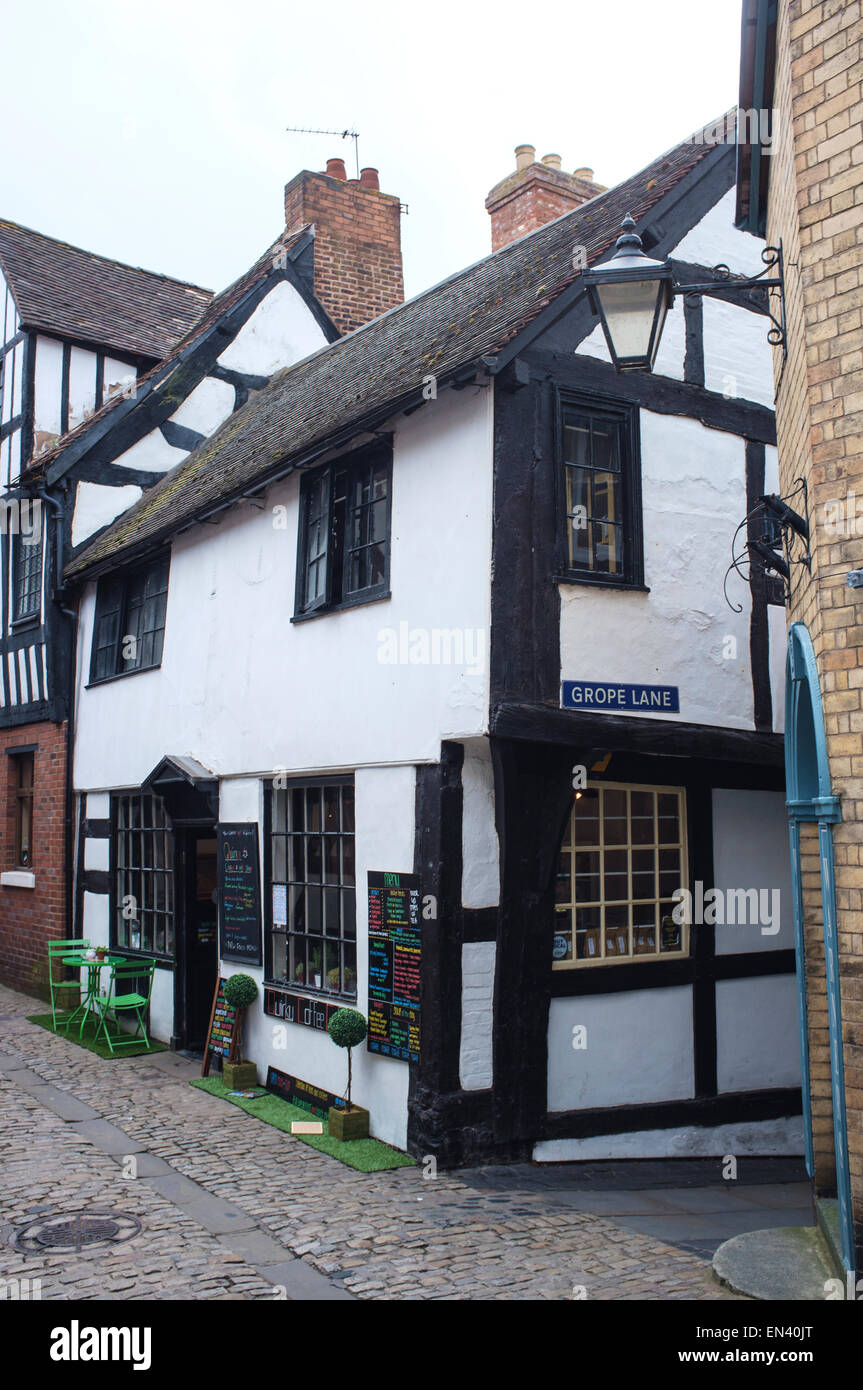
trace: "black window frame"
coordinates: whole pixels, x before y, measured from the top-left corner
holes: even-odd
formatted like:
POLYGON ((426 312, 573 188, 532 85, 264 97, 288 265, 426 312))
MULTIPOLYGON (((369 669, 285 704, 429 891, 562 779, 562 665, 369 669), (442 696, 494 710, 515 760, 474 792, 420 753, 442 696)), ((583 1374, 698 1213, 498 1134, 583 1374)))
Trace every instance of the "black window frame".
MULTIPOLYGON (((358 996, 358 958, 356 838, 356 797, 355 780, 352 773, 330 775, 283 778, 284 786, 273 786, 276 779, 264 783, 264 837, 265 929, 264 984, 274 988, 356 1007, 358 996), (276 794, 283 793, 288 798, 293 790, 325 789, 334 787, 351 791, 354 816, 353 830, 345 832, 343 826, 336 832, 340 837, 350 834, 353 848, 353 883, 326 883, 322 861, 321 894, 324 913, 324 890, 338 888, 340 893, 353 892, 353 937, 344 933, 345 918, 340 911, 341 932, 338 938, 329 936, 322 927, 320 932, 291 932, 291 907, 289 847, 285 844, 285 880, 274 878, 274 838, 282 834, 289 840, 289 832, 275 829, 274 802, 276 794), (305 979, 306 969, 302 981, 291 979, 287 961, 288 944, 292 935, 306 941, 320 939, 322 944, 339 940, 340 988, 335 989, 325 984, 328 973, 322 951, 321 966, 321 985, 317 986, 305 979), (285 882, 288 922, 284 927, 275 928, 273 921, 273 886, 285 882), (354 965, 353 989, 345 988, 345 943, 353 947, 354 965), (275 968, 275 949, 280 940, 286 971, 281 975, 275 968)), ((305 880, 303 887, 314 886, 319 880, 305 880)), ((340 868, 343 873, 344 856, 340 853, 340 868)), ((340 796, 340 813, 344 804, 340 796)), ((308 965, 308 953, 303 964, 308 965)))
POLYGON ((38 541, 27 544, 19 531, 11 536, 12 603, 12 627, 38 625, 42 611, 44 576, 44 538, 41 530, 38 541), (27 581, 32 578, 33 567, 25 568, 23 562, 25 558, 31 561, 37 556, 37 581, 35 589, 27 581), (30 607, 24 608, 20 600, 28 593, 32 594, 34 600, 30 607))
POLYGON ((556 392, 555 431, 555 474, 558 545, 556 581, 608 588, 647 591, 644 576, 643 529, 639 405, 617 399, 561 388, 556 392), (569 558, 569 520, 567 516, 564 435, 568 415, 579 415, 614 423, 619 427, 621 446, 620 471, 624 562, 622 572, 618 574, 571 566, 569 558))
POLYGON ((13 869, 18 870, 33 871, 35 859, 35 823, 34 816, 35 796, 36 748, 20 748, 9 751, 10 760, 9 777, 12 806, 12 827, 13 869), (25 862, 22 856, 25 804, 29 812, 29 857, 25 862), (29 786, 23 785, 22 773, 29 767, 29 786))
MULTIPOLYGON (((303 474, 300 485, 294 613, 292 621, 301 622, 331 611, 339 611, 390 597, 390 583, 393 453, 390 443, 376 445, 342 456, 323 467, 303 474), (348 509, 341 494, 341 486, 351 486, 363 472, 382 467, 386 470, 386 496, 385 500, 384 571, 378 582, 355 589, 349 589, 348 557, 368 549, 375 543, 366 540, 355 546, 348 543, 348 509), (309 566, 314 563, 322 565, 324 577, 320 592, 311 599, 307 598, 307 581, 309 566), (312 554, 312 525, 324 515, 324 524, 316 536, 325 538, 325 548, 312 554)), ((369 509, 374 502, 360 503, 360 509, 369 509)))
POLYGON ((98 582, 91 645, 89 684, 93 685, 148 670, 158 669, 161 665, 165 636, 170 575, 170 552, 164 552, 145 563, 101 577, 98 582), (143 616, 147 604, 160 601, 160 625, 143 628, 130 634, 130 617, 134 611, 143 616), (123 641, 130 635, 137 638, 136 658, 132 662, 122 656, 123 641), (100 656, 102 652, 110 652, 110 669, 100 670, 100 656), (151 660, 143 662, 146 637, 152 637, 151 660), (146 592, 149 584, 157 585, 154 592, 146 592), (110 620, 115 620, 112 633, 110 620))
MULTIPOLYGON (((172 823, 162 799, 153 793, 132 790, 110 793, 110 907, 109 938, 111 949, 131 958, 141 957, 171 964, 176 963, 178 926, 175 842, 172 823), (140 921, 140 944, 136 946, 122 939, 123 934, 119 929, 123 895, 120 891, 120 874, 127 871, 140 874, 149 872, 163 874, 165 882, 165 899, 170 898, 170 907, 163 909, 158 906, 155 885, 152 893, 136 895, 142 919, 123 919, 140 921), (153 805, 152 826, 120 826, 120 802, 132 803, 150 801, 153 805), (166 937, 170 933, 170 950, 157 951, 154 946, 143 944, 148 918, 145 914, 158 914, 167 919, 165 926, 166 937), (120 835, 139 836, 142 859, 152 858, 153 864, 130 865, 120 851, 120 835), (164 836, 164 864, 156 864, 155 839, 149 856, 144 850, 143 837, 149 834, 164 836)), ((132 886, 130 879, 125 886, 132 886)), ((143 804, 141 814, 143 823, 143 804)))

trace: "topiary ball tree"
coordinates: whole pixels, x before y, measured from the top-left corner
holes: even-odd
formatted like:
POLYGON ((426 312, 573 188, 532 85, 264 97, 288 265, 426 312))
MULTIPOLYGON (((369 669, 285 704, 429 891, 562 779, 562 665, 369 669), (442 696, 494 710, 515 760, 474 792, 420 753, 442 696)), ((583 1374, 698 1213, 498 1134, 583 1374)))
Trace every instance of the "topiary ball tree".
POLYGON ((335 1044, 348 1049, 348 1084, 346 1096, 347 1110, 351 1109, 352 1064, 351 1049, 363 1042, 367 1033, 367 1025, 364 1016, 357 1010, 346 1008, 335 1011, 329 1023, 328 1028, 329 1034, 335 1044))
POLYGON ((253 978, 245 974, 235 974, 226 981, 224 993, 227 1002, 238 1010, 238 1024, 230 1058, 232 1062, 239 1061, 242 1055, 241 1042, 242 1029, 245 1009, 254 1001, 258 993, 258 987, 253 978))

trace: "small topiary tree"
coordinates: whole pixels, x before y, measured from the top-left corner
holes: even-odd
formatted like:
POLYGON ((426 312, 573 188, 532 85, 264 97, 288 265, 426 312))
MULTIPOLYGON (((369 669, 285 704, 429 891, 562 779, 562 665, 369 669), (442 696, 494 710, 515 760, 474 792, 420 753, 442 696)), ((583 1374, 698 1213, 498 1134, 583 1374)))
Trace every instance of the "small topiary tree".
POLYGON ((363 1042, 367 1033, 367 1025, 364 1016, 357 1010, 346 1008, 335 1011, 328 1026, 329 1035, 337 1046, 348 1048, 348 1083, 346 1095, 346 1108, 351 1110, 352 1062, 351 1049, 363 1042))
POLYGON ((238 1023, 229 1061, 238 1062, 242 1056, 241 1041, 245 1009, 256 999, 258 992, 258 987, 253 978, 245 974, 235 974, 226 981, 224 993, 227 1002, 238 1010, 238 1023))

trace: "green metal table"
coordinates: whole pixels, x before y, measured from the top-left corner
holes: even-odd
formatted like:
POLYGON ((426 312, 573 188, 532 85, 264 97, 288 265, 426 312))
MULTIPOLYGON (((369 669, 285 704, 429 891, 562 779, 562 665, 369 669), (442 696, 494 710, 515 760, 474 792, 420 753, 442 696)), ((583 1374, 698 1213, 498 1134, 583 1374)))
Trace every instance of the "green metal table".
POLYGON ((107 955, 101 959, 89 959, 84 952, 77 952, 60 958, 63 964, 87 970, 88 974, 85 994, 81 1002, 66 1021, 57 1027, 64 1027, 67 1033, 80 1014, 79 1038, 82 1037, 87 1018, 92 1011, 98 1018, 99 1012, 94 1003, 99 994, 100 984, 100 973, 103 968, 127 963, 128 958, 116 955, 107 955))

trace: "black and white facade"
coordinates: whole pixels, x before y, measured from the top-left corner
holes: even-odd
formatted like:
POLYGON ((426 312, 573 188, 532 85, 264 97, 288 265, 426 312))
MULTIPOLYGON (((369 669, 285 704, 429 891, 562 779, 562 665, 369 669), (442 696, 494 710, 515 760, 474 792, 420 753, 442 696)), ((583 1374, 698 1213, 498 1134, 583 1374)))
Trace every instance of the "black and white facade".
POLYGON ((121 419, 90 444, 94 485, 141 487, 136 469, 160 475, 118 521, 76 506, 66 592, 79 598, 74 781, 78 801, 77 928, 91 940, 157 958, 151 1030, 179 1047, 201 1045, 216 977, 244 968, 261 987, 246 1028, 246 1049, 264 1081, 270 1067, 336 1095, 344 1091, 344 1059, 323 1028, 332 1003, 369 1008, 368 873, 418 874, 423 898, 419 1061, 357 1050, 354 1089, 380 1139, 445 1162, 798 1152, 801 1144, 796 1007, 781 756, 784 617, 756 584, 735 613, 722 596, 732 533, 757 496, 776 487, 771 361, 762 308, 727 287, 671 312, 654 376, 620 378, 609 365, 572 261, 575 245, 603 260, 631 210, 650 255, 674 257, 681 277, 704 280, 718 261, 745 275, 760 264, 760 243, 732 228, 733 149, 684 143, 631 180, 337 342, 296 283, 281 284, 267 361, 244 348, 271 334, 248 323, 167 418, 140 411, 133 439, 121 419), (239 823, 258 827, 264 942, 260 966, 219 961, 216 929, 217 827, 239 823), (675 922, 676 890, 721 892, 719 921, 675 922), (771 918, 724 925, 730 893, 765 889, 771 918), (630 686, 676 692, 622 713, 616 692, 630 686), (265 378, 243 403, 218 390, 258 374, 265 378))

